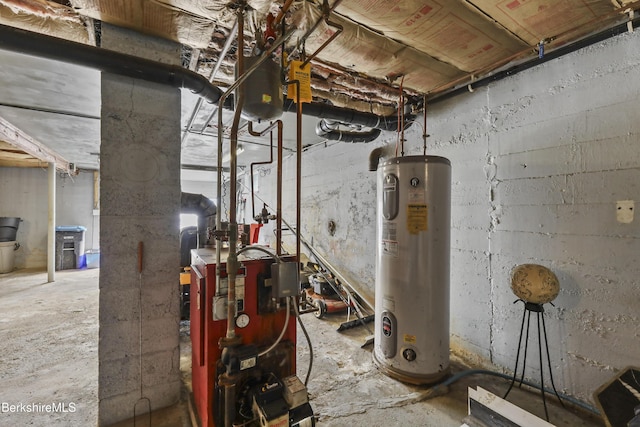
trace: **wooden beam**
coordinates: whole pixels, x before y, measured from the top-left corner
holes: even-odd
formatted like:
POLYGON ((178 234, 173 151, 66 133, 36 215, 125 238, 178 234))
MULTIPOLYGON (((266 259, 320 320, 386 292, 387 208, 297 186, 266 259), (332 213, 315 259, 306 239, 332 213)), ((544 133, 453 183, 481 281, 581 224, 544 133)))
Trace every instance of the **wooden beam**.
POLYGON ((5 160, 0 157, 0 167, 20 167, 39 168, 46 169, 48 168, 48 164, 37 159, 33 158, 22 160, 5 160))
POLYGON ((58 154, 17 127, 12 124, 2 117, 0 117, 0 139, 44 162, 56 164, 56 168, 70 174, 76 174, 75 168, 68 161, 58 154))

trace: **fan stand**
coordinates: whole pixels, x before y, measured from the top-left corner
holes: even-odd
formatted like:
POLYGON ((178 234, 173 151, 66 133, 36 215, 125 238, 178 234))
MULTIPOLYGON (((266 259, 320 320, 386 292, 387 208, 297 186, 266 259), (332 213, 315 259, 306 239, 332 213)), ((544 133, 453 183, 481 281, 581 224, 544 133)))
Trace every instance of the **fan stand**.
POLYGON ((525 318, 526 316, 527 324, 522 371, 518 387, 522 387, 526 366, 531 313, 534 312, 537 316, 537 323, 540 375, 540 388, 545 414, 546 420, 549 421, 549 417, 546 403, 544 383, 541 332, 540 324, 542 321, 542 329, 544 336, 544 340, 547 358, 547 365, 549 369, 549 374, 553 391, 557 397, 561 405, 565 407, 556 389, 553 378, 550 359, 544 315, 544 311, 543 304, 533 303, 518 299, 513 303, 524 302, 524 307, 515 366, 512 381, 503 399, 506 399, 516 381, 524 328, 525 318))

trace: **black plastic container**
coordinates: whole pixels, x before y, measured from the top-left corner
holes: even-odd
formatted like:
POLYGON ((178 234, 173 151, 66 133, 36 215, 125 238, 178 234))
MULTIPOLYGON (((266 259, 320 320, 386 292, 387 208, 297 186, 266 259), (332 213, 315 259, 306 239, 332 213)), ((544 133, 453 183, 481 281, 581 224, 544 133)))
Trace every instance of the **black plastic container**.
POLYGON ((21 220, 19 217, 0 217, 0 242, 15 241, 19 224, 21 220))

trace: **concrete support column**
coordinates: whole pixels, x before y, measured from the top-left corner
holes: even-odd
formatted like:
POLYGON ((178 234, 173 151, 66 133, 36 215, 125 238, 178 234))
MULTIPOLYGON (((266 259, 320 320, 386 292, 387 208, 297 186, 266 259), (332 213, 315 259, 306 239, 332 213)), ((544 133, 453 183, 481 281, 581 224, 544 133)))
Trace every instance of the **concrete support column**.
MULTIPOLYGON (((177 403, 180 395, 179 350, 179 223, 180 199, 180 90, 168 86, 102 73, 102 80, 100 209, 101 213, 100 243, 101 252, 99 327, 99 426, 106 426, 133 417, 134 411, 138 414, 153 410, 177 403)), ((173 64, 180 64, 180 48, 178 44, 144 35, 102 23, 102 47, 173 64)))

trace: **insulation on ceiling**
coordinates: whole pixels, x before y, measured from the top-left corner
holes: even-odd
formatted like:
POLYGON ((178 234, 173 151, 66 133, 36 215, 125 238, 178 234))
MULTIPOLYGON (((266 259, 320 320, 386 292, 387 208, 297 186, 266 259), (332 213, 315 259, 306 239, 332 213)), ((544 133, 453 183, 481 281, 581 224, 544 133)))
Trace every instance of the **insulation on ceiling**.
POLYGON ((542 40, 552 39, 560 35, 571 32, 575 29, 580 28, 582 34, 591 29, 603 28, 603 22, 617 17, 613 15, 618 7, 610 0, 503 0, 468 0, 477 8, 494 19, 501 25, 531 45, 535 45, 542 40))
MULTIPOLYGON (((328 63, 332 63, 377 79, 400 83, 400 76, 404 76, 404 86, 419 92, 427 92, 431 89, 463 75, 462 71, 451 65, 442 62, 418 50, 388 38, 365 27, 354 23, 337 15, 331 15, 331 21, 343 25, 344 31, 322 51, 318 54, 318 58, 328 63)), ((293 20, 300 25, 300 33, 291 38, 297 40, 322 17, 321 9, 308 2, 293 20)), ((305 42, 306 52, 310 54, 318 49, 336 30, 323 21, 305 42)))
POLYGON ((417 50, 466 72, 482 69, 506 57, 512 56, 526 48, 524 43, 481 13, 470 8, 465 1, 399 0, 351 0, 340 3, 336 11, 389 37, 404 44, 412 46, 417 50))
POLYGON ((89 34, 82 18, 70 9, 57 3, 51 2, 44 0, 0 0, 0 24, 11 26, 43 34, 87 44, 89 43, 89 34))
POLYGON ((211 39, 215 26, 213 20, 215 16, 223 13, 227 9, 218 2, 211 0, 194 2, 188 1, 163 1, 157 0, 135 1, 109 0, 71 0, 71 4, 79 13, 111 24, 130 28, 153 35, 167 38, 197 48, 203 48, 207 47, 211 39))

